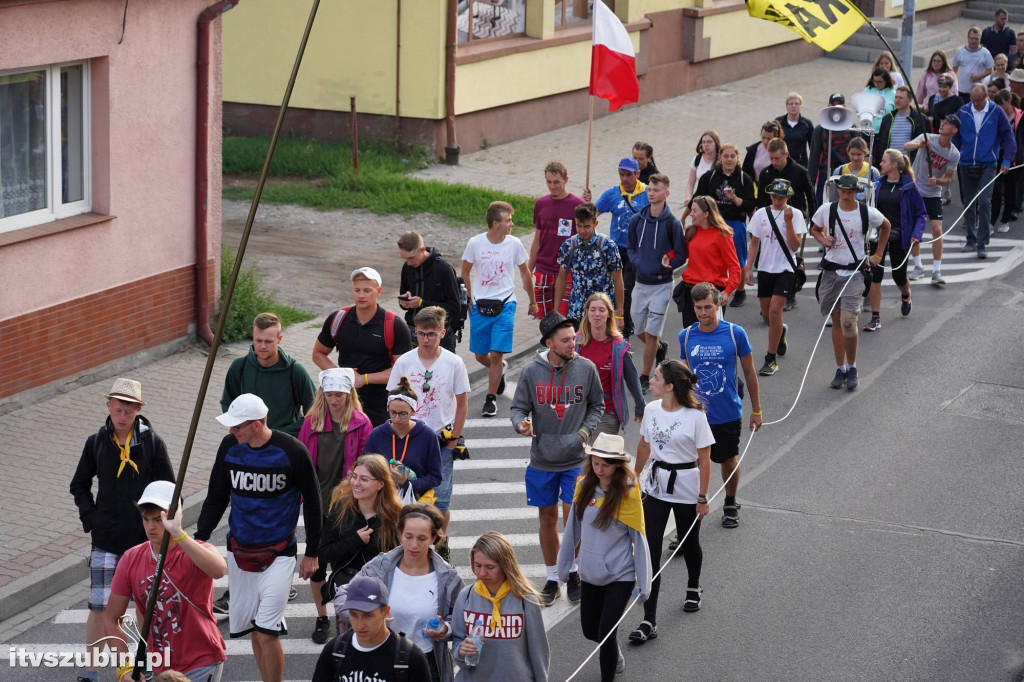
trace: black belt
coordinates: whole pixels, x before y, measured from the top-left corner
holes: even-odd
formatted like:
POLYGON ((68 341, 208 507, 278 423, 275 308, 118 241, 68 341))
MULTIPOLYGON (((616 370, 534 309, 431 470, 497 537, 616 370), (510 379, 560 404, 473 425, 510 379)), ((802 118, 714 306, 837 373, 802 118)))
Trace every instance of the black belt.
POLYGON ((697 461, 693 461, 684 463, 669 463, 658 460, 652 461, 652 475, 656 475, 656 469, 661 468, 670 471, 666 493, 671 495, 674 490, 674 485, 677 475, 677 471, 697 468, 698 464, 697 461))

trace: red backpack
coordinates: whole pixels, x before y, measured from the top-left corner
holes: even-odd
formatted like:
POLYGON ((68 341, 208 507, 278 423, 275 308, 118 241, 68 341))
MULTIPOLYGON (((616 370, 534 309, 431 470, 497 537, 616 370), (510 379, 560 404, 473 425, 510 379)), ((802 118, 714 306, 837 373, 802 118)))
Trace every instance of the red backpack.
MULTIPOLYGON (((384 340, 389 356, 389 364, 393 366, 394 327, 396 316, 391 310, 384 309, 384 340)), ((340 349, 338 335, 343 320, 348 312, 354 306, 347 306, 335 312, 331 327, 331 336, 335 343, 335 347, 340 349)))

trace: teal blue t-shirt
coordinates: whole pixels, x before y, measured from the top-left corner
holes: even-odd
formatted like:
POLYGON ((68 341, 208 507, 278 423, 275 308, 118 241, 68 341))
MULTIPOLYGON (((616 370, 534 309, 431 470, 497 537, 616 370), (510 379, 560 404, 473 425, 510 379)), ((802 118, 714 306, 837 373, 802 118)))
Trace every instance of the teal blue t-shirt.
POLYGON ((699 331, 699 323, 694 323, 689 329, 689 336, 686 340, 686 327, 679 334, 680 348, 685 347, 682 359, 688 363, 691 370, 698 378, 697 394, 706 406, 708 424, 722 424, 742 419, 742 401, 737 392, 737 356, 744 357, 753 352, 745 329, 721 319, 716 329, 711 332, 699 331))

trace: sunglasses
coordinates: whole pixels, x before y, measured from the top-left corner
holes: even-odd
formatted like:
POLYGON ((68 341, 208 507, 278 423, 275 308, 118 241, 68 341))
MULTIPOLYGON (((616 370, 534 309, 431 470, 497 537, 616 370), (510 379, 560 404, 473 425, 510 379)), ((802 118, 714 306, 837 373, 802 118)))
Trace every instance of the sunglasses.
POLYGON ((425 392, 429 392, 431 387, 430 386, 430 382, 433 376, 431 370, 426 370, 424 373, 424 380, 422 386, 422 390, 425 392))

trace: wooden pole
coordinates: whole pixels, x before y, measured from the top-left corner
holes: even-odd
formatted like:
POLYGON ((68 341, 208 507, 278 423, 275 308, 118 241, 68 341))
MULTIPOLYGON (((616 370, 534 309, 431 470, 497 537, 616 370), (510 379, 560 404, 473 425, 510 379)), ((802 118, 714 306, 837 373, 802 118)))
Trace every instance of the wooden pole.
POLYGON ((591 153, 593 129, 594 107, 594 95, 588 95, 589 99, 588 137, 585 187, 586 191, 590 189, 590 179, 591 153))

